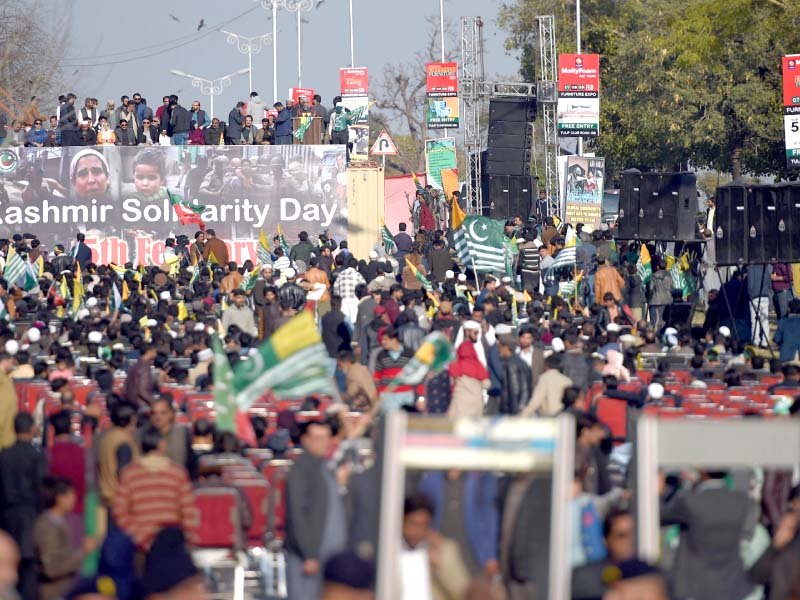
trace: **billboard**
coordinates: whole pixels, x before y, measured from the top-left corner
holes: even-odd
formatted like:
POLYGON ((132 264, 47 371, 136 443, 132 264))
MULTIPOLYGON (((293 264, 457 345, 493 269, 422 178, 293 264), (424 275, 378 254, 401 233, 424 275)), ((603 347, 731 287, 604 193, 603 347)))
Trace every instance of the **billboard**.
POLYGON ((557 119, 558 135, 564 137, 596 137, 599 132, 600 105, 599 98, 599 54, 560 54, 558 62, 558 86, 557 119))
POLYGON ((441 139, 431 139, 425 140, 426 171, 428 175, 428 183, 436 189, 443 190, 442 176, 441 174, 442 170, 457 168, 456 146, 454 138, 445 138, 441 139))
POLYGON ((786 150, 787 164, 788 168, 800 168, 800 54, 782 56, 783 92, 785 145, 786 150))
POLYGON ((344 146, 331 145, 319 146, 288 145, 284 146, 180 146, 24 148, 9 148, 0 152, 0 238, 10 239, 15 232, 35 232, 49 250, 59 242, 68 248, 78 232, 84 232, 95 262, 124 264, 129 261, 139 264, 160 263, 165 238, 183 234, 192 238, 198 227, 180 225, 168 195, 181 197, 186 204, 203 206, 202 219, 229 245, 231 261, 256 260, 255 248, 261 229, 271 238, 280 222, 288 239, 296 239, 301 229, 315 235, 326 230, 339 240, 347 235, 347 199, 344 146))
POLYGON ((458 95, 458 76, 457 63, 453 62, 435 62, 426 64, 426 91, 428 96, 446 97, 458 95))
POLYGON ((364 67, 359 68, 339 68, 340 86, 340 96, 366 96, 368 93, 368 69, 364 67))
POLYGON ((604 158, 569 156, 566 158, 565 189, 565 221, 573 224, 582 223, 594 229, 600 227, 602 216, 602 202, 604 186, 604 158))
POLYGON ((453 62, 426 63, 426 91, 427 95, 426 110, 426 121, 428 129, 458 128, 459 123, 458 74, 457 63, 453 62))

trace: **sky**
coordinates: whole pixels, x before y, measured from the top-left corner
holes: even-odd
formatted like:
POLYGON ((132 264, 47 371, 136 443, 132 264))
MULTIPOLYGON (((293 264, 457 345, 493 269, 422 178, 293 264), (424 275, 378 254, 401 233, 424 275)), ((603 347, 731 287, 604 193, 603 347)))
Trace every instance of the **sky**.
MULTIPOLYGON (((241 35, 256 36, 271 32, 271 11, 264 10, 258 0, 139 0, 133 3, 115 0, 99 3, 95 0, 53 0, 61 10, 67 4, 72 6, 72 32, 64 63, 66 76, 81 106, 86 95, 99 98, 101 109, 110 98, 119 105, 120 95, 140 92, 153 108, 159 105, 163 94, 178 93, 182 105, 187 107, 197 98, 208 109, 208 97, 192 86, 192 80, 169 73, 174 69, 211 80, 247 67, 248 56, 239 52, 217 28, 222 28, 241 35), (205 25, 197 32, 201 19, 205 25), (102 24, 96 14, 102 12, 102 24)), ((355 65, 369 68, 372 97, 382 81, 385 64, 408 61, 429 40, 424 17, 439 15, 439 0, 353 0, 355 65)), ((309 22, 302 24, 302 87, 312 87, 323 96, 323 104, 329 105, 331 97, 339 93, 338 68, 350 65, 348 0, 317 0, 317 7, 302 17, 309 22)), ((507 54, 503 46, 505 35, 495 24, 500 3, 494 0, 445 0, 445 23, 453 28, 452 44, 459 45, 460 16, 482 16, 484 21, 485 70, 498 80, 517 80, 518 58, 507 54)), ((284 100, 290 87, 297 84, 297 30, 295 13, 278 11, 278 94, 284 100)), ((273 73, 271 45, 253 56, 253 86, 267 102, 272 100, 273 73)), ((214 114, 224 120, 236 101, 248 97, 248 75, 232 77, 231 86, 215 99, 214 114)))

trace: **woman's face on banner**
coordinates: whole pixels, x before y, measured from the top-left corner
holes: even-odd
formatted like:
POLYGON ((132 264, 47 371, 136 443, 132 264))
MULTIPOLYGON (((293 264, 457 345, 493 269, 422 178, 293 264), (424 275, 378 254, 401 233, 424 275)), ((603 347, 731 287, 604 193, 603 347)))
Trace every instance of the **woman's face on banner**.
POLYGON ((137 192, 149 196, 157 193, 162 184, 162 178, 157 167, 147 164, 139 164, 135 166, 134 177, 134 181, 137 192))
POLYGON ((105 167, 97 156, 90 155, 81 158, 76 166, 73 186, 77 196, 85 198, 100 194, 104 194, 108 186, 108 176, 106 172, 105 167))

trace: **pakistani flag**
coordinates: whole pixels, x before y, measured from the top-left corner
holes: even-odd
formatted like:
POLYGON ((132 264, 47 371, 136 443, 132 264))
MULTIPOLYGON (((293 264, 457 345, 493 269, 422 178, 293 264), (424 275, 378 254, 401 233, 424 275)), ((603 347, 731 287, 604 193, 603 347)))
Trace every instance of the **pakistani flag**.
POLYGON ((437 331, 431 333, 425 337, 422 343, 412 358, 404 367, 397 377, 390 382, 389 389, 403 385, 417 385, 422 382, 429 373, 437 373, 443 370, 454 358, 453 346, 442 332, 437 331))
POLYGON ((26 272, 25 262, 13 248, 10 248, 3 273, 3 278, 5 279, 9 286, 15 285, 26 272))
POLYGON ((506 267, 506 251, 504 247, 504 222, 481 216, 468 215, 453 235, 454 246, 461 261, 465 267, 474 266, 475 271, 484 272, 504 272, 506 267))
POLYGON ((644 286, 652 279, 652 263, 650 254, 646 244, 642 243, 639 258, 637 261, 637 273, 644 286))
POLYGON ((269 389, 279 399, 301 398, 314 393, 330 394, 333 385, 332 380, 335 364, 326 351, 312 314, 307 311, 302 311, 278 329, 249 359, 238 364, 234 372, 233 389, 239 409, 245 411, 269 389))
POLYGON ((262 229, 259 235, 259 241, 256 250, 257 261, 262 265, 271 265, 272 263, 268 240, 262 229))
POLYGON ((25 271, 22 288, 27 292, 28 292, 38 287, 38 267, 30 262, 27 258, 24 262, 25 271))
POLYGON ((387 254, 391 254, 395 252, 397 248, 396 243, 392 234, 389 230, 385 223, 382 223, 381 230, 381 236, 384 247, 387 254))

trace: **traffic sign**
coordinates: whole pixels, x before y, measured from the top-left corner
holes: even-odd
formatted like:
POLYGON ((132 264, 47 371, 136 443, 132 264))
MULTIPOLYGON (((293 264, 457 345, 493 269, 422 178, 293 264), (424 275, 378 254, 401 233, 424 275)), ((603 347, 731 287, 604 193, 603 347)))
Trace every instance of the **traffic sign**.
POLYGON ((382 130, 372 147, 369 154, 380 156, 394 156, 399 154, 397 147, 386 130, 382 130))

